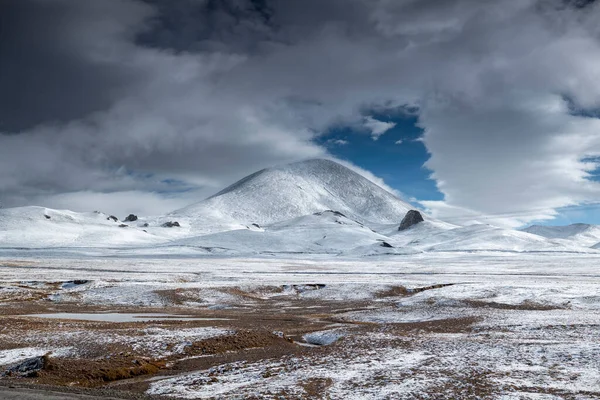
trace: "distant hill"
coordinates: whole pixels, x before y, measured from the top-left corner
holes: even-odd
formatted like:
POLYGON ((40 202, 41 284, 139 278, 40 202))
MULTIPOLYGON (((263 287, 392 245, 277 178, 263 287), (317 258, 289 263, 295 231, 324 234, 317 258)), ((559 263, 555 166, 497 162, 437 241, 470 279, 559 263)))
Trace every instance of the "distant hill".
POLYGON ((563 226, 549 226, 533 225, 522 230, 526 232, 553 239, 564 239, 574 241, 583 246, 592 246, 599 242, 600 242, 600 226, 580 223, 563 226))

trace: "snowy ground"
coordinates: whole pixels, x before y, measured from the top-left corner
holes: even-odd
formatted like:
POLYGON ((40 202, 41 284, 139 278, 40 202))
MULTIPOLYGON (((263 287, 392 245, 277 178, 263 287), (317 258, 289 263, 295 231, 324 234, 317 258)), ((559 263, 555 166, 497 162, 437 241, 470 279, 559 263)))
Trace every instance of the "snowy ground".
MULTIPOLYGON (((350 259, 324 257, 300 258, 216 258, 64 257, 28 257, 15 253, 0 258, 0 366, 52 351, 52 357, 74 363, 84 360, 89 368, 107 353, 123 365, 143 356, 160 365, 161 372, 119 381, 119 388, 172 398, 218 398, 451 399, 579 399, 600 398, 600 256, 591 254, 456 253, 458 252, 350 259), (36 319, 29 313, 76 312, 159 312, 210 318, 196 321, 154 321, 125 323, 36 319), (93 340, 95 348, 83 346, 93 340)), ((60 376, 60 370, 42 373, 39 383, 66 384, 83 381, 71 375, 60 376)))

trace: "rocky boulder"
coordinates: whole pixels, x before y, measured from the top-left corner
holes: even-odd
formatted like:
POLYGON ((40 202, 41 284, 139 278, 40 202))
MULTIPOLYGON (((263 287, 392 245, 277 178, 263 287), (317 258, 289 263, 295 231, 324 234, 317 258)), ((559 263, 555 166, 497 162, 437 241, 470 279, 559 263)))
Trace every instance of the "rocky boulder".
POLYGON ((416 210, 409 210, 401 222, 399 229, 399 231, 402 231, 407 229, 419 223, 424 221, 424 220, 420 212, 416 210))
POLYGON ((137 216, 133 214, 129 214, 124 220, 126 222, 134 222, 138 220, 138 218, 137 216))
POLYGON ((37 377, 39 372, 47 366, 48 362, 48 355, 43 356, 35 357, 27 359, 19 363, 9 365, 1 376, 36 377, 37 377))
POLYGON ((165 223, 164 223, 160 226, 168 228, 176 227, 180 227, 180 224, 176 221, 170 221, 165 223))

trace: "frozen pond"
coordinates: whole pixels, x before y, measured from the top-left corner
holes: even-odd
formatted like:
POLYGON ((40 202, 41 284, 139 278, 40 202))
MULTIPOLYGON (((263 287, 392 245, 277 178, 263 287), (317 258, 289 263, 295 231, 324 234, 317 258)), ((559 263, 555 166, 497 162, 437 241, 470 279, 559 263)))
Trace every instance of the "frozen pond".
POLYGON ((25 315, 25 317, 78 320, 89 321, 122 323, 135 322, 162 321, 182 321, 227 320, 227 319, 194 317, 192 316, 167 314, 125 313, 51 313, 47 314, 35 314, 25 315))

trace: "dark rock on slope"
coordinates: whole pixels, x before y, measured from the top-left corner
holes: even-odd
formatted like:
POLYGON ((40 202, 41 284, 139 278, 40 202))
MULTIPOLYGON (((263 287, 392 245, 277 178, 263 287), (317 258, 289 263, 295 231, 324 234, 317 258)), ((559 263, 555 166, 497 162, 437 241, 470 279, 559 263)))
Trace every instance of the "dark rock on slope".
POLYGON ((23 361, 19 363, 9 366, 6 370, 2 375, 3 376, 37 377, 39 371, 43 369, 47 363, 47 356, 40 356, 38 357, 30 358, 23 361))
POLYGON ((409 210, 401 222, 399 229, 399 231, 402 231, 407 229, 419 223, 424 221, 424 220, 420 212, 416 210, 409 210))
POLYGON ((138 218, 137 216, 133 214, 129 214, 125 219, 124 221, 127 222, 134 222, 138 220, 138 218))

